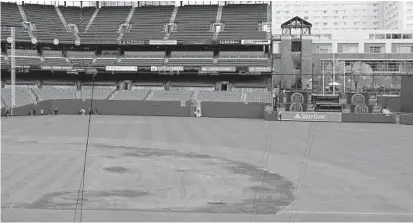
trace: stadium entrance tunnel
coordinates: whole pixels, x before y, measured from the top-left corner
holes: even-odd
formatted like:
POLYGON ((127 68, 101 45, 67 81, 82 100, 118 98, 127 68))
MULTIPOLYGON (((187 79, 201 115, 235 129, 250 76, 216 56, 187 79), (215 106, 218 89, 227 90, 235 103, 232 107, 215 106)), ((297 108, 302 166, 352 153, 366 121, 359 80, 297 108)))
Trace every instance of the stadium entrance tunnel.
MULTIPOLYGON (((86 181, 83 208, 87 210, 133 210, 174 212, 205 213, 274 214, 291 204, 294 199, 294 184, 278 174, 247 163, 194 153, 165 149, 112 146, 96 144, 92 145, 104 152, 95 157, 93 162, 98 162, 99 169, 95 168, 91 171, 86 173, 86 181)), ((61 209, 74 210, 78 194, 77 187, 72 190, 51 192, 44 194, 33 203, 24 205, 24 208, 43 209, 61 209)))

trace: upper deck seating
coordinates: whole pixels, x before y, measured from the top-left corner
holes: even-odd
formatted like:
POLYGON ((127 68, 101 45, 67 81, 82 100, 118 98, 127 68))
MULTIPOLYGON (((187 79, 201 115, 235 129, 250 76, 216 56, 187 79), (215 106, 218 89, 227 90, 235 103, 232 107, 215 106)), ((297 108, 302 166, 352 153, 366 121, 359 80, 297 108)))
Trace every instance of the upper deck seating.
POLYGON ((176 32, 172 32, 169 39, 180 40, 188 40, 192 41, 207 40, 212 40, 213 34, 210 30, 211 24, 215 22, 217 14, 218 6, 216 5, 206 6, 202 5, 186 5, 188 6, 179 7, 175 20, 177 28, 176 32))
POLYGON ((145 99, 149 93, 151 91, 148 89, 136 89, 134 90, 124 90, 116 91, 112 97, 111 100, 126 100, 141 101, 145 99))
POLYGON ((119 35, 118 30, 121 24, 125 23, 127 17, 132 7, 101 7, 98 13, 89 29, 82 34, 82 43, 112 43, 112 44, 116 43, 116 40, 119 35))
MULTIPOLYGON (((17 86, 15 88, 15 107, 19 107, 24 105, 33 104, 35 101, 35 99, 30 95, 29 90, 31 90, 27 87, 17 86)), ((11 107, 12 103, 11 102, 11 90, 10 86, 6 86, 6 88, 2 88, 1 91, 1 96, 8 107, 11 107)))
POLYGON ((20 28, 16 29, 15 36, 16 40, 21 41, 30 42, 30 38, 28 33, 23 30, 23 20, 18 9, 18 7, 16 3, 9 3, 1 2, 1 27, 2 25, 1 38, 2 40, 6 40, 10 35, 10 31, 9 29, 5 29, 2 27, 18 27, 20 28))
POLYGON ((20 14, 18 7, 16 3, 11 3, 1 2, 1 24, 2 26, 15 27, 22 27, 23 21, 23 20, 20 14))
POLYGON ((267 21, 267 5, 263 4, 247 4, 243 5, 231 4, 223 7, 221 22, 225 24, 224 30, 220 32, 219 31, 218 40, 247 40, 251 39, 258 40, 256 39, 263 40, 267 39, 267 33, 263 31, 258 31, 259 24, 267 21))
POLYGON ((165 37, 164 26, 165 24, 169 23, 174 7, 175 6, 144 6, 142 7, 137 7, 134 13, 130 22, 131 27, 129 32, 125 33, 122 39, 126 41, 131 40, 161 40, 165 37))
POLYGON ((75 24, 80 32, 83 32, 87 25, 94 12, 97 9, 94 7, 83 7, 82 9, 79 7, 69 7, 59 6, 59 8, 63 15, 68 25, 71 24, 75 24))
POLYGON ((213 54, 215 54, 211 51, 183 51, 185 52, 177 51, 173 51, 175 52, 171 52, 171 55, 168 62, 168 65, 181 66, 193 66, 212 65, 213 63, 213 54))
POLYGON ((59 39, 60 42, 69 42, 73 43, 75 36, 70 32, 66 30, 61 22, 59 17, 53 5, 40 5, 24 4, 23 7, 28 21, 33 23, 36 25, 37 31, 33 31, 34 36, 38 39, 39 42, 45 42, 52 43, 54 39, 59 39))

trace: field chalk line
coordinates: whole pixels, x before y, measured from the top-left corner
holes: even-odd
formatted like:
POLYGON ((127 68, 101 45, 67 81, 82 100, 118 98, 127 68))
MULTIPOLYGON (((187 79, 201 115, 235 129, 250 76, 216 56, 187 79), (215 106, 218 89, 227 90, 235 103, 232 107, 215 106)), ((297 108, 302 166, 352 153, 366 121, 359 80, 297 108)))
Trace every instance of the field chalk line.
POLYGON ((309 214, 326 215, 330 214, 331 215, 370 215, 395 216, 413 216, 413 213, 397 213, 377 212, 347 212, 321 211, 290 211, 284 210, 286 211, 282 211, 278 214, 288 213, 301 214, 309 214))

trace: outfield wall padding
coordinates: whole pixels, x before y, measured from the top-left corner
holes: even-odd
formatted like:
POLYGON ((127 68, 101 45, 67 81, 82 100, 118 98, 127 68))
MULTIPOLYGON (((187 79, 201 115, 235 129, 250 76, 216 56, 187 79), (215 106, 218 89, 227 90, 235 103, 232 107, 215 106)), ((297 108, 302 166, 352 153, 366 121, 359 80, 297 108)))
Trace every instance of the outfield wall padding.
POLYGON ((407 76, 402 76, 401 79, 401 96, 400 94, 401 100, 401 112, 410 113, 412 113, 413 111, 413 76, 411 75, 407 76))
POLYGON ((387 115, 389 116, 382 114, 366 114, 346 113, 342 113, 342 122, 351 122, 370 123, 396 123, 396 116, 394 115, 387 115))
POLYGON ((400 117, 399 119, 399 123, 402 124, 409 125, 413 125, 413 114, 403 114, 398 117, 400 117))
POLYGON ((264 111, 265 103, 253 103, 231 102, 201 102, 201 109, 202 117, 221 118, 250 118, 259 119, 257 118, 264 119, 264 111))
POLYGON ((377 99, 378 104, 382 105, 384 107, 382 108, 387 108, 392 112, 401 112, 402 110, 402 101, 400 96, 394 97, 396 96, 378 96, 377 99))
MULTIPOLYGON (((190 102, 168 101, 129 101, 107 100, 93 100, 93 109, 100 115, 129 115, 152 116, 168 116, 189 117, 191 114, 190 102)), ((87 113, 90 106, 90 100, 68 99, 64 99, 60 100, 50 100, 42 101, 34 105, 27 105, 13 109, 13 116, 29 115, 29 109, 36 109, 37 114, 40 114, 40 110, 43 109, 45 115, 49 115, 49 109, 58 108, 58 114, 69 115, 78 114, 80 109, 84 108, 87 113)))

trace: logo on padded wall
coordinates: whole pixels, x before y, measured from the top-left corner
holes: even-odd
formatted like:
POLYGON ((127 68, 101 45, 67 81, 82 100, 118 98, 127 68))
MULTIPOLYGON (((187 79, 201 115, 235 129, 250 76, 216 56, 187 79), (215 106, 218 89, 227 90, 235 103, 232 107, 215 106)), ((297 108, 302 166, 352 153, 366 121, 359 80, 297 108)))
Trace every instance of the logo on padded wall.
POLYGON ((291 102, 296 103, 304 103, 304 98, 303 94, 299 93, 293 93, 291 96, 291 102))
POLYGON ((353 104, 360 105, 365 104, 365 99, 364 95, 360 94, 356 94, 352 95, 351 99, 351 103, 353 104))
POLYGON ((355 108, 355 113, 368 113, 368 109, 369 110, 367 106, 365 105, 357 105, 355 108))
POLYGON ((298 112, 302 112, 303 110, 303 108, 301 104, 295 103, 293 104, 291 104, 290 107, 290 111, 298 112))

